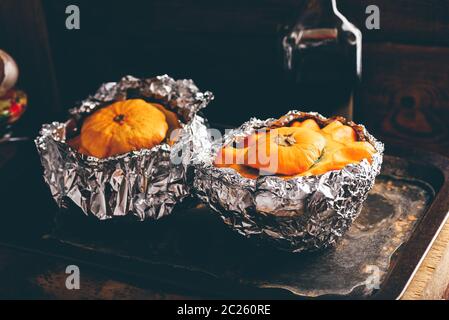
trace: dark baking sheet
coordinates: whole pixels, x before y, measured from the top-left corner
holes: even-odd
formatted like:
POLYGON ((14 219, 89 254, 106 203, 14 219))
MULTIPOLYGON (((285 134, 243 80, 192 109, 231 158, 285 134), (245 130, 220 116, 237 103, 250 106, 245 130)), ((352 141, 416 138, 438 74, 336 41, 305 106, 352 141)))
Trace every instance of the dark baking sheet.
MULTIPOLYGON (((76 213, 73 221, 63 213, 54 237, 68 244, 84 249, 138 260, 145 263, 171 266, 214 278, 214 290, 220 294, 220 282, 234 283, 252 288, 283 290, 294 296, 307 298, 330 297, 373 298, 388 293, 389 279, 394 281, 394 266, 398 264, 397 271, 401 273, 395 289, 391 291, 389 298, 397 298, 411 275, 402 264, 417 265, 418 261, 413 262, 412 256, 406 255, 405 248, 400 249, 412 236, 418 225, 425 220, 427 214, 432 213, 429 209, 442 185, 443 173, 434 166, 416 161, 412 158, 386 155, 382 173, 368 199, 360 216, 344 239, 333 249, 311 254, 294 255, 260 247, 228 230, 216 216, 203 207, 181 211, 157 225, 149 226, 130 226, 128 232, 122 230, 122 223, 106 223, 83 225, 76 213), (90 238, 86 238, 85 228, 89 228, 90 238)), ((415 256, 420 252, 414 251, 415 256)))
MULTIPOLYGON (((449 161, 445 158, 423 152, 397 148, 388 148, 383 172, 370 196, 360 217, 337 248, 313 254, 292 255, 267 248, 262 248, 229 230, 218 217, 204 208, 183 209, 171 216, 156 223, 136 223, 121 221, 98 222, 82 216, 76 208, 58 213, 56 227, 51 235, 41 242, 35 238, 44 228, 37 226, 36 209, 49 210, 48 194, 40 189, 35 196, 41 200, 31 204, 20 203, 16 218, 26 222, 27 237, 10 237, 7 242, 47 253, 65 256, 80 262, 94 264, 106 270, 113 270, 138 279, 154 279, 160 282, 195 291, 199 294, 214 297, 241 298, 398 298, 445 218, 449 209, 448 186, 449 161), (367 288, 366 283, 373 284, 377 277, 380 281, 380 289, 367 288), (30 204, 35 210, 30 217, 30 204)), ((17 184, 16 188, 24 184, 16 177, 17 184)), ((11 184, 9 192, 15 188, 11 184)), ((46 217, 54 215, 54 210, 46 217)), ((11 197, 18 195, 13 191, 11 197)))

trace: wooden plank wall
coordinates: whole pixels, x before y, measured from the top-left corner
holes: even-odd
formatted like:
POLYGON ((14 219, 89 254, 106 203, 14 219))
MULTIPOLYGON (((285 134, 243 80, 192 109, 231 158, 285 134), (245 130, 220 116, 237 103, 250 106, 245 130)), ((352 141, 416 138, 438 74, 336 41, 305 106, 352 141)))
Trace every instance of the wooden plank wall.
POLYGON ((428 149, 449 155, 449 10, 449 1, 439 0, 409 0, 405 1, 341 1, 343 10, 358 26, 363 26, 363 9, 369 4, 377 4, 381 12, 381 29, 377 31, 364 31, 365 41, 363 101, 363 117, 374 130, 391 139, 428 149))
MULTIPOLYGON (((292 23, 305 0, 236 0, 218 1, 196 0, 109 1, 101 0, 42 0, 45 14, 61 100, 60 109, 65 109, 97 88, 99 83, 116 79, 125 74, 145 75, 167 73, 177 77, 192 77, 203 88, 213 90, 218 98, 206 113, 210 120, 238 124, 251 116, 266 117, 282 114, 286 108, 282 104, 282 89, 276 80, 282 76, 278 29, 283 25, 292 23), (69 4, 78 4, 81 10, 81 31, 69 31, 64 28, 65 8, 69 4)), ((382 136, 449 155, 449 15, 449 0, 339 0, 339 8, 364 32, 364 67, 363 104, 358 107, 358 113, 371 130, 382 136), (371 4, 379 5, 381 13, 381 30, 368 31, 364 26, 366 17, 365 8, 371 4)), ((46 48, 35 49, 46 41, 41 34, 46 29, 29 21, 40 21, 41 14, 38 0, 0 0, 0 14, 3 33, 8 30, 8 46, 13 54, 20 48, 30 48, 30 61, 35 60, 34 64, 47 66, 46 48), (10 14, 11 10, 15 13, 13 20, 10 14)), ((30 91, 54 97, 55 85, 45 86, 48 80, 41 80, 47 69, 35 71, 23 54, 19 53, 25 79, 30 91)), ((49 108, 43 99, 42 105, 35 108, 49 108)), ((54 79, 50 72, 45 79, 54 79)))

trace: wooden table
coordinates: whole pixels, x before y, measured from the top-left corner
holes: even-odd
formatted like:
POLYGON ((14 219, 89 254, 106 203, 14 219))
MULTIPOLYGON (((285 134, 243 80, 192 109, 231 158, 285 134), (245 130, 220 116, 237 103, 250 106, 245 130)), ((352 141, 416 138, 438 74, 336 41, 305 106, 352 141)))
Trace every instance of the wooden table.
POLYGON ((423 261, 402 297, 403 300, 430 299, 449 299, 449 220, 442 228, 442 229, 423 261))
POLYGON ((160 290, 148 288, 131 284, 117 277, 106 275, 99 270, 93 268, 80 265, 80 272, 81 286, 80 290, 67 290, 65 283, 67 276, 65 272, 67 267, 71 262, 62 258, 49 256, 40 253, 28 252, 15 248, 0 246, 0 299, 76 299, 121 299, 146 299, 155 300, 178 299, 192 299, 196 297, 192 294, 188 295, 168 290, 160 290))
MULTIPOLYGON (((67 276, 65 272, 66 268, 71 262, 60 257, 54 257, 32 252, 27 252, 14 248, 0 246, 0 298, 27 299, 148 299, 152 300, 179 299, 193 299, 204 298, 189 292, 180 292, 175 289, 166 289, 155 283, 152 288, 150 283, 144 285, 131 283, 118 276, 104 274, 101 270, 88 266, 80 266, 81 280, 81 290, 66 290, 65 283, 67 276)), ((449 223, 446 224, 402 297, 406 300, 427 299, 449 299, 449 223)))

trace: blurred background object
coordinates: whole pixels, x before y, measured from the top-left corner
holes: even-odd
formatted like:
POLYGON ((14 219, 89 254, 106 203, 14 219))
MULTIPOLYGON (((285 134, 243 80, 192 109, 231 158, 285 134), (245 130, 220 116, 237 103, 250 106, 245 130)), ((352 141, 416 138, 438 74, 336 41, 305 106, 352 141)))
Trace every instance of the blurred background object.
POLYGON ((17 65, 13 58, 8 54, 0 49, 0 97, 2 96, 17 83, 18 76, 19 74, 19 70, 17 65))
POLYGON ((4 51, 0 50, 0 142, 11 140, 11 128, 14 123, 18 121, 25 111, 27 104, 27 96, 23 91, 17 90, 14 87, 18 79, 19 71, 17 64, 11 56, 4 51))
MULTIPOLYGON (((0 0, 0 45, 16 59, 22 70, 19 86, 27 92, 31 103, 37 107, 29 110, 17 125, 34 136, 42 123, 63 118, 67 109, 92 92, 103 82, 118 79, 125 74, 144 76, 166 73, 178 78, 192 77, 200 87, 214 91, 216 99, 206 113, 210 121, 236 125, 253 116, 264 118, 281 115, 291 108, 285 92, 282 44, 283 26, 293 26, 309 1, 303 0, 230 0, 226 1, 186 0, 117 1, 57 0, 0 0), (78 5, 81 15, 81 30, 66 30, 67 5, 78 5)), ((449 0, 420 1, 398 0, 337 0, 339 11, 363 32, 363 77, 359 106, 355 108, 357 120, 366 124, 377 137, 449 155, 449 63, 449 0), (377 5, 380 11, 380 30, 369 30, 364 26, 367 18, 366 8, 370 5, 377 5)))

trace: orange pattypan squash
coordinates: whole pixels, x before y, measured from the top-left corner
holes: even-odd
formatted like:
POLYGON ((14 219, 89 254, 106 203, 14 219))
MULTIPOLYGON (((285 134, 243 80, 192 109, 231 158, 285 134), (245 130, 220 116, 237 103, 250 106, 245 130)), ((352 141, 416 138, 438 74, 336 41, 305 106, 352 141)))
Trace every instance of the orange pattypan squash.
POLYGON ((214 164, 219 167, 226 167, 231 166, 235 164, 245 164, 245 154, 249 146, 255 146, 260 136, 266 133, 255 133, 238 141, 237 141, 231 146, 226 146, 221 149, 218 153, 215 160, 214 164))
POLYGON ((86 119, 82 126, 80 147, 90 155, 99 158, 105 158, 142 149, 149 149, 163 142, 166 137, 169 128, 164 113, 155 106, 140 99, 131 99, 133 100, 120 101, 97 111, 86 119))
POLYGON ((330 133, 335 130, 344 126, 340 121, 337 120, 332 122, 322 129, 321 130, 325 133, 330 133))
POLYGON ((76 150, 80 153, 85 155, 89 155, 87 151, 81 145, 81 138, 79 135, 74 138, 68 141, 67 144, 72 148, 76 150))
POLYGON ((294 127, 306 128, 311 130, 319 132, 321 130, 319 126, 314 119, 308 119, 302 122, 297 121, 293 122, 291 126, 294 127))
POLYGON ((293 122, 290 127, 274 129, 263 133, 254 134, 231 146, 224 147, 217 156, 214 164, 218 167, 228 167, 234 169, 244 177, 254 179, 258 177, 256 169, 260 172, 275 174, 285 179, 303 176, 320 175, 333 170, 340 170, 349 164, 359 163, 365 159, 371 162, 376 150, 369 142, 357 141, 357 135, 354 129, 338 121, 333 121, 322 130, 314 119, 309 119, 302 122, 298 121, 293 122))
POLYGON ((320 175, 330 171, 343 169, 346 166, 350 164, 360 163, 364 158, 371 162, 372 161, 372 157, 376 152, 375 148, 370 143, 366 142, 357 141, 357 136, 355 130, 348 126, 344 125, 339 121, 334 121, 321 130, 326 140, 326 146, 321 159, 309 170, 301 174, 302 176, 320 175))
POLYGON ((246 178, 253 179, 257 179, 259 175, 259 172, 256 170, 247 166, 243 165, 233 164, 235 165, 231 165, 227 167, 230 168, 231 168, 238 172, 240 175, 246 178))
POLYGON ((240 163, 243 163, 243 153, 240 153, 238 149, 230 146, 221 149, 218 153, 215 160, 214 164, 218 167, 228 167, 232 165, 236 164, 240 162, 238 158, 240 154, 241 156, 242 162, 240 163))
POLYGON ((354 142, 346 144, 345 146, 334 153, 334 160, 343 162, 344 161, 349 161, 353 163, 359 162, 366 158, 371 164, 372 160, 372 157, 376 152, 375 148, 369 143, 360 141, 361 142, 354 142))
POLYGON ((169 144, 171 145, 176 142, 179 136, 180 131, 181 127, 177 114, 173 112, 166 109, 166 108, 159 104, 151 104, 154 106, 159 110, 164 113, 168 126, 168 130, 167 135, 169 144))
POLYGON ((250 167, 271 173, 283 175, 292 175, 301 173, 309 169, 320 157, 326 143, 324 138, 321 134, 309 129, 290 127, 285 127, 272 130, 259 138, 256 144, 248 147, 245 153, 245 164, 250 167))
POLYGON ((375 148, 368 142, 352 142, 338 149, 331 151, 325 152, 322 159, 315 165, 309 170, 300 175, 306 176, 315 175, 320 175, 330 171, 343 169, 346 166, 350 164, 360 163, 363 159, 367 159, 371 164, 372 160, 372 157, 376 152, 375 148))
POLYGON ((337 141, 342 143, 353 142, 357 140, 356 131, 355 133, 354 129, 349 126, 344 125, 339 121, 334 121, 328 125, 324 128, 322 130, 323 133, 331 136, 333 140, 337 141))

